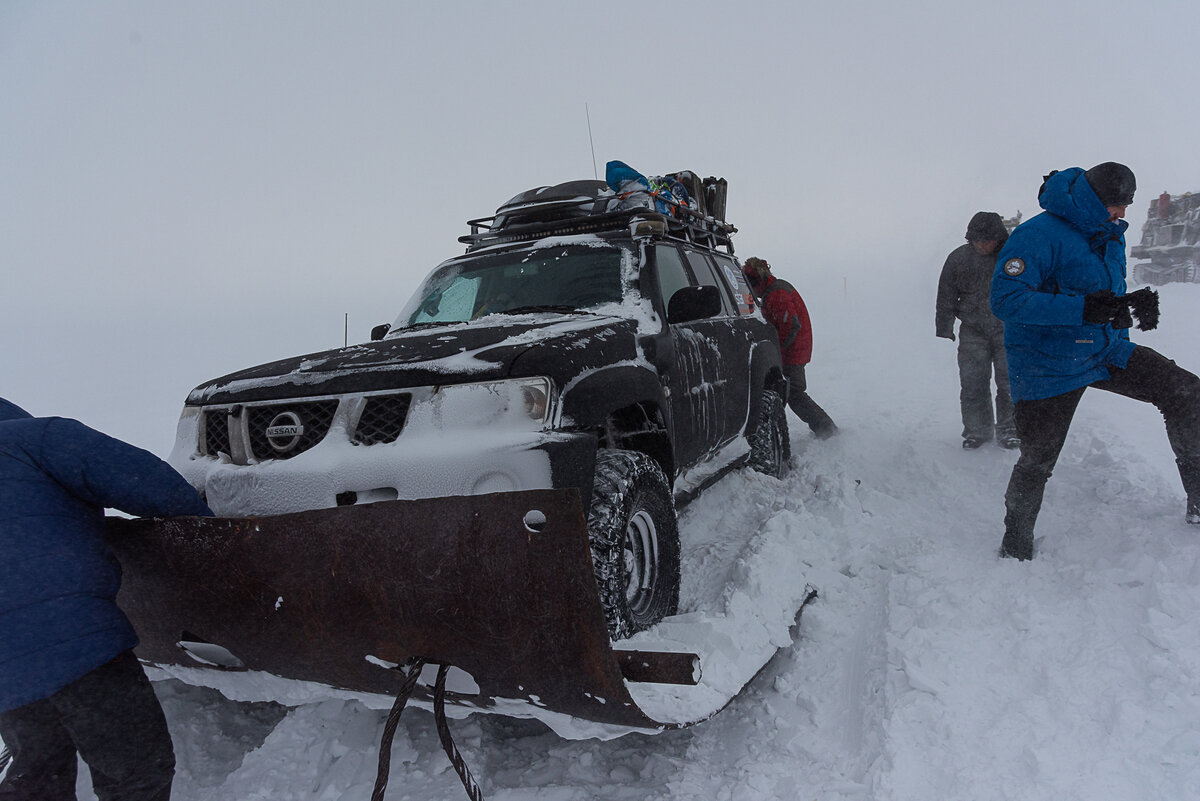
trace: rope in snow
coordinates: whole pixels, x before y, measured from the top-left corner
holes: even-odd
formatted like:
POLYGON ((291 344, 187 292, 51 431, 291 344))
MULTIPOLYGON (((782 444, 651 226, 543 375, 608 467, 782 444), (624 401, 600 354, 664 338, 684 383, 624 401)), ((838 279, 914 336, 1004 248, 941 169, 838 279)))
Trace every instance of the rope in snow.
MULTIPOLYGON (((389 713, 381 739, 377 777, 371 801, 383 801, 390 774, 390 757, 393 740, 401 714, 415 687, 416 682, 426 662, 420 658, 411 662, 403 684, 389 713)), ((483 801, 482 793, 451 737, 445 713, 445 684, 450 665, 440 663, 434 690, 434 703, 435 721, 440 741, 471 801, 483 801)))
POLYGON ((445 713, 445 683, 449 668, 448 664, 440 664, 435 685, 434 703, 435 707, 435 721, 440 739, 444 749, 463 785, 471 801, 483 801, 482 792, 474 780, 469 769, 451 738, 445 713))
POLYGON ((377 777, 371 801, 383 801, 390 774, 390 758, 392 744, 400 716, 414 688, 425 662, 418 659, 411 665, 386 721, 380 747, 377 777))

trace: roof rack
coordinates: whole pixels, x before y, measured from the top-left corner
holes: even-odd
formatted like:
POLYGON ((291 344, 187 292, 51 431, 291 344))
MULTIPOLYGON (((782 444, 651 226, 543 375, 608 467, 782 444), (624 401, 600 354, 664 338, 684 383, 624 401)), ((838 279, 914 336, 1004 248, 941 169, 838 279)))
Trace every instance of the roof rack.
POLYGON ((661 220, 666 235, 713 249, 722 248, 733 255, 732 235, 738 230, 732 224, 679 202, 672 197, 655 192, 641 191, 617 194, 604 181, 574 181, 554 186, 536 188, 520 194, 501 206, 493 216, 467 220, 471 233, 458 238, 471 250, 502 243, 529 241, 545 237, 619 230, 631 226, 635 218, 661 220))

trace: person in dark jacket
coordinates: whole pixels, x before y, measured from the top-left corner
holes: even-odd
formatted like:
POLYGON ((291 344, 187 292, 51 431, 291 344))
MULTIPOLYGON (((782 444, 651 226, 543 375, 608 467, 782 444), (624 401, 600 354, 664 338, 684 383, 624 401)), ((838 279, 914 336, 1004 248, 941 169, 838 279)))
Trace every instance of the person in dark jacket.
POLYGON ((75 799, 77 753, 91 769, 94 790, 101 801, 168 800, 174 772, 174 753, 162 710, 138 660, 131 653, 138 640, 130 623, 115 603, 121 571, 105 540, 105 507, 141 516, 212 515, 209 508, 190 485, 166 463, 146 451, 107 436, 71 419, 35 417, 0 397, 0 735, 13 758, 0 788, 0 799, 75 799))
POLYGON ((1020 446, 1014 423, 1004 343, 1004 324, 991 312, 989 296, 997 255, 1008 239, 1008 232, 999 213, 982 211, 975 214, 968 224, 965 243, 950 253, 940 275, 936 304, 935 325, 937 337, 955 340, 954 324, 956 318, 961 321, 958 336, 958 362, 960 381, 960 405, 963 424, 963 449, 976 449, 995 438, 1002 447, 1011 449, 1020 446), (993 409, 991 388, 993 375, 995 380, 995 404, 993 409))
POLYGON ((811 361, 812 335, 810 320, 806 307, 799 293, 788 282, 775 278, 767 261, 751 256, 743 265, 743 271, 762 308, 765 317, 776 329, 779 337, 785 375, 789 380, 788 404, 794 413, 807 424, 818 438, 826 439, 837 433, 837 427, 829 416, 807 393, 805 366, 811 361))
POLYGON ((1051 173, 1045 178, 1038 200, 1044 212, 1015 229, 1000 254, 992 282, 991 303, 994 313, 1005 322, 1005 338, 1016 424, 1021 441, 1021 455, 1012 472, 1006 495, 1005 531, 1000 555, 1024 560, 1034 557, 1034 527, 1047 481, 1055 465, 1077 405, 1086 388, 1095 387, 1154 404, 1162 414, 1187 498, 1186 521, 1200 524, 1200 378, 1150 348, 1135 345, 1128 337, 1134 311, 1143 330, 1155 327, 1158 318, 1157 295, 1148 289, 1126 296, 1125 271, 1125 210, 1132 201, 1136 185, 1134 173, 1125 165, 1107 161, 1086 171, 1077 167, 1051 173))

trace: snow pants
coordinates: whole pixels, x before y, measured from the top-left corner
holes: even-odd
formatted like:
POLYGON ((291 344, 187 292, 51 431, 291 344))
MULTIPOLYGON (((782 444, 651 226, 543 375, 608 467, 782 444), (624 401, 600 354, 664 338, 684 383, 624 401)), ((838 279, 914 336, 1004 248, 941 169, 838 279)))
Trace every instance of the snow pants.
POLYGON ((127 652, 94 670, 49 697, 0 714, 0 736, 14 757, 0 788, 0 801, 72 801, 76 800, 77 753, 89 767, 99 801, 168 801, 176 762, 163 711, 140 664, 132 652, 127 652))
POLYGON ((1003 330, 989 335, 963 324, 959 333, 958 362, 960 381, 960 401, 964 440, 990 441, 994 436, 999 440, 1011 435, 1015 432, 1003 330), (995 381, 995 397, 994 408, 991 392, 993 376, 995 381))
POLYGON ((818 437, 826 438, 836 433, 837 427, 829 416, 807 393, 805 365, 796 364, 794 365, 784 365, 784 372, 789 381, 788 404, 792 410, 818 437))
MULTIPOLYGON (((1087 386, 1050 398, 1018 402, 1015 406, 1016 427, 1021 440, 1020 457, 1013 469, 1006 493, 1005 532, 1000 554, 1021 559, 1033 557, 1034 527, 1042 502, 1045 484, 1050 476, 1063 446, 1077 405, 1087 386)), ((1167 434, 1190 506, 1200 501, 1200 378, 1150 348, 1137 346, 1124 369, 1109 366, 1110 378, 1096 382, 1089 386, 1154 404, 1163 416, 1167 434)))

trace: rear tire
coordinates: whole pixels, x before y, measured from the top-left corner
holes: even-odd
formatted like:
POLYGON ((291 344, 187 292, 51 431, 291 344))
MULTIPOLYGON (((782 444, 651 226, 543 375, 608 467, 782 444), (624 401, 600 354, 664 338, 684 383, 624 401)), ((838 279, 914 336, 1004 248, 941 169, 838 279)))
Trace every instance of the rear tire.
POLYGON ((760 400, 759 417, 755 430, 749 437, 750 453, 748 464, 751 469, 781 479, 787 472, 790 459, 790 437, 788 431, 785 405, 782 396, 774 390, 764 389, 760 400))
POLYGON ((597 452, 592 501, 588 516, 588 528, 595 575, 611 638, 617 641, 645 629, 677 611, 680 579, 680 545, 672 492, 662 469, 654 459, 640 452, 603 449, 597 452))

